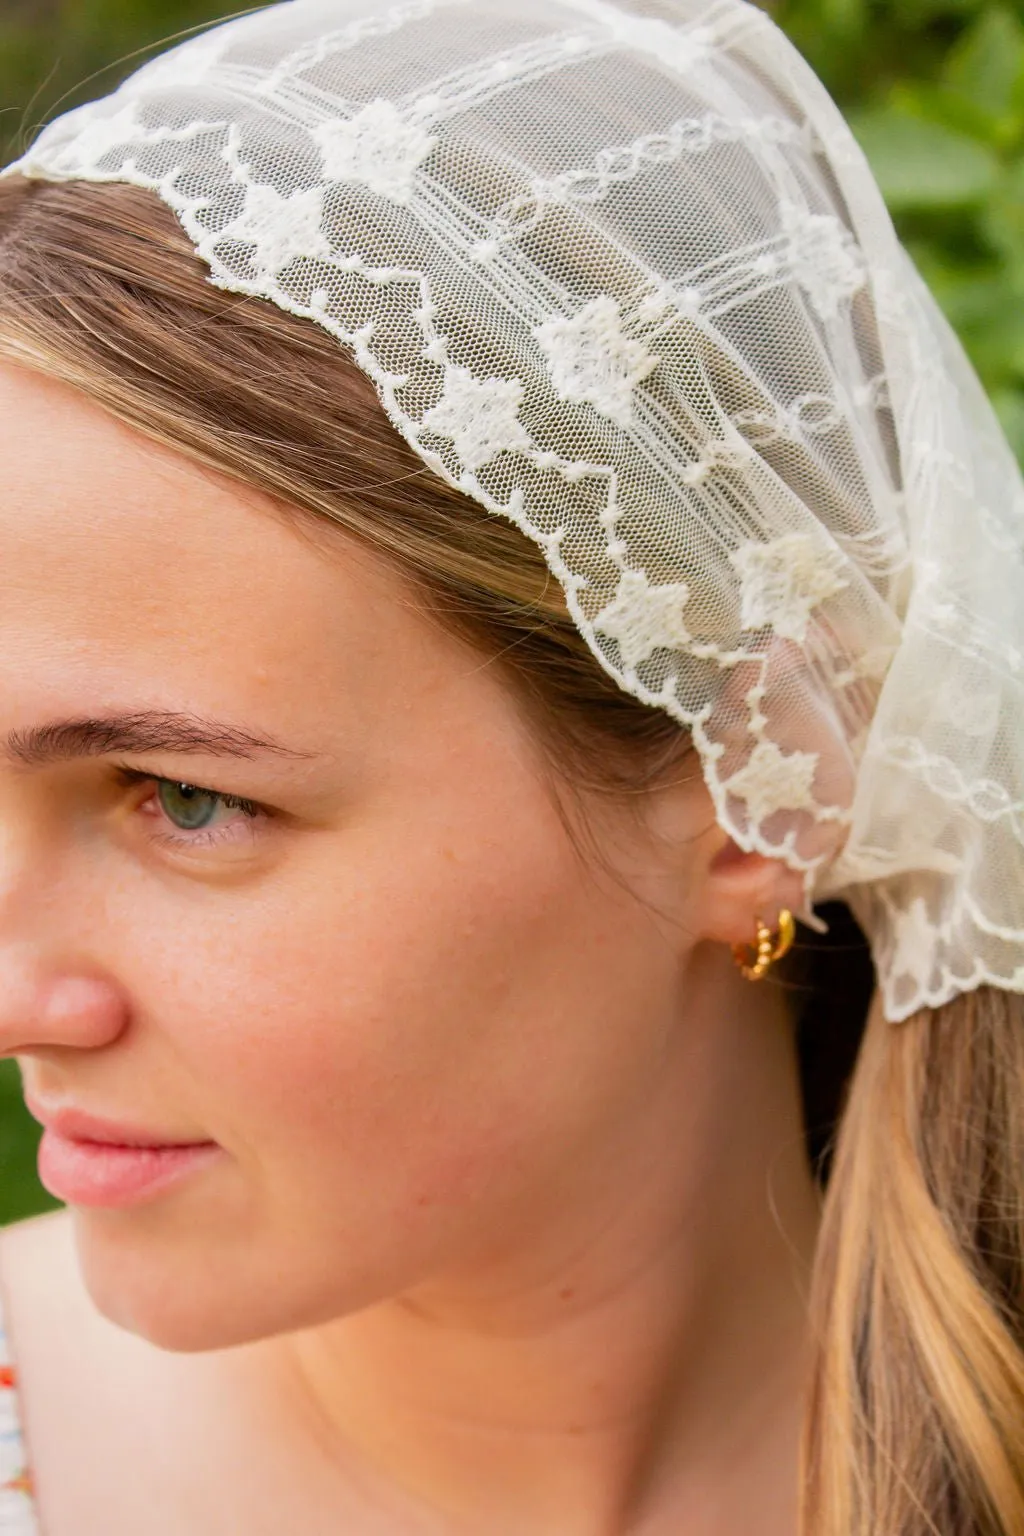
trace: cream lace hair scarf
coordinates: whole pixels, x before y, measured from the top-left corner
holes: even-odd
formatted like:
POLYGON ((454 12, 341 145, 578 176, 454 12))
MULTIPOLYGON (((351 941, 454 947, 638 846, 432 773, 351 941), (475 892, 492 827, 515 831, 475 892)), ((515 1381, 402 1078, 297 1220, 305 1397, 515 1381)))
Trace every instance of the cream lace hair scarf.
POLYGON ((149 62, 110 96, 58 117, 4 174, 149 186, 175 211, 219 288, 263 297, 328 329, 374 381, 387 416, 428 466, 539 543, 596 660, 624 689, 692 731, 719 821, 735 840, 803 872, 805 921, 823 931, 814 901, 845 899, 869 937, 889 1020, 985 983, 1024 992, 1024 486, 1016 463, 962 350, 897 240, 869 167, 830 96, 779 29, 756 6, 733 0, 293 0, 226 22, 149 62))

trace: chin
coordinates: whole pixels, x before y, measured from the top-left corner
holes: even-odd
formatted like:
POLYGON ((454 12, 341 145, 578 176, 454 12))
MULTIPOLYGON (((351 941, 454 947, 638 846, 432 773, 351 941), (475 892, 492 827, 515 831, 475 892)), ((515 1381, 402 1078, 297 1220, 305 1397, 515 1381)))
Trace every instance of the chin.
POLYGON ((96 1218, 96 1211, 75 1212, 75 1238, 82 1285, 95 1313, 120 1330, 131 1333, 159 1349, 179 1353, 196 1353, 232 1347, 262 1336, 264 1318, 250 1316, 245 1306, 239 1306, 238 1286, 232 1282, 230 1265, 218 1263, 214 1251, 179 1253, 128 1223, 111 1224, 96 1218))

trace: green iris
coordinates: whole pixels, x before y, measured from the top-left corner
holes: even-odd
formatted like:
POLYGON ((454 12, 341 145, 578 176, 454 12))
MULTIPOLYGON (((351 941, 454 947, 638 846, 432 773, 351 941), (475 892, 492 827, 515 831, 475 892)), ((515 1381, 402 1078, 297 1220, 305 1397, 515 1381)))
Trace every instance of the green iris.
POLYGON ((158 789, 158 797, 162 810, 175 825, 184 830, 199 830, 209 825, 221 803, 221 797, 214 793, 186 783, 161 780, 158 789))

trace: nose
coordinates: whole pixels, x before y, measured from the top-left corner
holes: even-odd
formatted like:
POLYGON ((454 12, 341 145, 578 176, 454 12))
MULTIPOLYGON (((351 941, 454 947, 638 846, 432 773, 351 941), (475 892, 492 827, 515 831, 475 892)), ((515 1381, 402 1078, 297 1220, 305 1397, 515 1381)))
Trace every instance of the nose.
POLYGON ((39 814, 37 797, 5 782, 0 823, 0 1058, 62 1048, 96 1049, 110 1043, 127 1023, 128 1005, 125 992, 97 954, 91 951, 92 940, 104 932, 102 907, 87 865, 70 871, 64 856, 66 849, 49 819, 39 814))
POLYGON ((126 998, 114 980, 91 972, 84 965, 48 959, 26 944, 7 944, 0 946, 0 1057, 31 1054, 59 1047, 97 1049, 112 1042, 128 1022, 126 998))

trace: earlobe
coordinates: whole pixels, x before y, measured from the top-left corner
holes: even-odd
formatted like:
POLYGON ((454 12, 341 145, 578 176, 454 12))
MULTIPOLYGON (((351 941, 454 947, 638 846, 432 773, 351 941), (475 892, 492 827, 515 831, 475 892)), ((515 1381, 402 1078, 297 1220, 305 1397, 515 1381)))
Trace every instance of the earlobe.
POLYGON ((803 898, 802 876, 780 861, 755 852, 745 852, 722 831, 717 847, 708 860, 701 899, 693 918, 701 937, 732 945, 754 943, 757 917, 774 930, 781 910, 799 911, 803 898))

